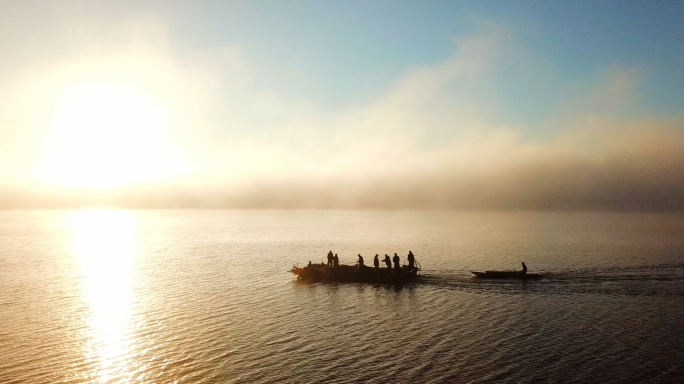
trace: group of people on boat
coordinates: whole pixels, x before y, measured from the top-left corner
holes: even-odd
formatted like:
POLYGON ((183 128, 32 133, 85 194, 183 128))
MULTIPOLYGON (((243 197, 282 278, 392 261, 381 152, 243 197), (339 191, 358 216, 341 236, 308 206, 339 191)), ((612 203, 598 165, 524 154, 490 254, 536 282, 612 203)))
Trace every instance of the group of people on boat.
MULTIPOLYGON (((390 256, 386 254, 383 260, 386 266, 387 270, 392 270, 392 264, 394 264, 394 270, 398 272, 401 270, 400 258, 396 252, 390 260, 390 256)), ((327 256, 328 262, 327 267, 338 268, 339 266, 339 259, 337 254, 333 254, 330 250, 327 256)), ((408 266, 411 270, 416 267, 416 263, 414 254, 410 250, 407 257, 408 261, 408 266)), ((359 269, 363 269, 365 267, 364 258, 358 253, 358 262, 357 264, 359 269)), ((376 254, 374 258, 374 268, 378 271, 380 265, 379 254, 376 254)))
MULTIPOLYGON (((420 275, 420 267, 412 251, 409 251, 407 257, 408 265, 401 265, 401 259, 396 252, 392 258, 387 253, 382 260, 379 254, 374 255, 373 268, 367 267, 363 256, 359 253, 357 265, 340 265, 338 255, 329 250, 327 257, 327 266, 323 261, 319 264, 312 264, 311 260, 306 268, 293 267, 292 272, 305 280, 318 281, 352 281, 392 283, 401 282, 406 278, 412 278, 420 275), (385 264, 386 268, 380 268, 381 263, 385 264)), ((482 272, 472 271, 473 275, 479 278, 501 279, 505 278, 530 279, 537 279, 541 276, 536 273, 527 274, 527 264, 522 261, 522 270, 497 271, 491 270, 482 272)))

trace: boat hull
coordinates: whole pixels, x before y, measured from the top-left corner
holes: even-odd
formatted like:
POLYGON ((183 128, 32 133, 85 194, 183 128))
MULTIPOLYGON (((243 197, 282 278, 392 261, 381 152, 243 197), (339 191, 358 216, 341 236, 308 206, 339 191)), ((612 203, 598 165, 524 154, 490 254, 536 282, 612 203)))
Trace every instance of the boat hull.
POLYGON ((325 265, 313 264, 297 270, 297 280, 312 283, 324 282, 347 283, 362 283, 392 285, 401 285, 415 280, 420 277, 418 268, 409 268, 406 266, 399 270, 383 268, 364 267, 360 269, 356 266, 341 265, 335 268, 325 265))
POLYGON ((476 277, 486 279, 520 279, 524 280, 533 279, 538 279, 541 277, 539 274, 529 273, 523 273, 515 271, 493 271, 477 272, 471 271, 476 277))

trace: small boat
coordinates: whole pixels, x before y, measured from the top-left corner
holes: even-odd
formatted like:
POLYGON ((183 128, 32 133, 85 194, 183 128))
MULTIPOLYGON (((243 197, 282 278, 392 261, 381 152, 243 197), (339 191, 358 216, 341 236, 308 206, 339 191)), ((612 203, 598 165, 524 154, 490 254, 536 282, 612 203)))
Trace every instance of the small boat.
POLYGON ((475 276, 479 278, 494 279, 540 279, 541 275, 534 273, 523 273, 519 271, 491 271, 479 272, 471 271, 475 276))
POLYGON ((330 267, 325 264, 310 264, 305 267, 298 267, 294 266, 290 271, 297 276, 297 280, 310 283, 325 282, 350 283, 366 283, 371 284, 402 285, 408 282, 416 280, 420 277, 420 268, 416 267, 410 268, 405 265, 400 270, 364 266, 360 268, 356 265, 345 265, 341 264, 336 267, 330 267))

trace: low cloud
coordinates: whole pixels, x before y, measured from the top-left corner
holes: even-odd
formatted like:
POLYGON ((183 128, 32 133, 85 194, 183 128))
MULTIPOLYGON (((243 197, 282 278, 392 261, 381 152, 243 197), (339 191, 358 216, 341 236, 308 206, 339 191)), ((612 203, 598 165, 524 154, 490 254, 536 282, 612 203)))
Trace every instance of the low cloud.
POLYGON ((112 43, 91 42, 88 49, 6 77, 0 88, 1 100, 15 100, 0 106, 0 176, 0 208, 71 208, 101 206, 132 208, 277 208, 442 209, 503 210, 507 209, 683 211, 684 205, 684 117, 625 116, 623 111, 638 100, 640 74, 627 68, 609 68, 601 80, 562 94, 572 94, 550 127, 535 127, 536 135, 529 133, 532 127, 510 124, 494 118, 501 103, 487 81, 508 59, 512 60, 510 34, 490 27, 479 36, 459 40, 454 55, 440 64, 412 69, 373 100, 333 111, 308 100, 293 100, 274 91, 257 88, 251 78, 256 75, 237 46, 173 54, 163 22, 147 19, 120 27, 123 40, 111 36, 112 43), (172 176, 162 180, 142 181, 106 190, 58 187, 33 177, 51 129, 46 117, 57 94, 75 80, 113 81, 150 97, 168 113, 169 126, 165 156, 183 166, 172 176), (142 29, 148 40, 136 39, 142 29))

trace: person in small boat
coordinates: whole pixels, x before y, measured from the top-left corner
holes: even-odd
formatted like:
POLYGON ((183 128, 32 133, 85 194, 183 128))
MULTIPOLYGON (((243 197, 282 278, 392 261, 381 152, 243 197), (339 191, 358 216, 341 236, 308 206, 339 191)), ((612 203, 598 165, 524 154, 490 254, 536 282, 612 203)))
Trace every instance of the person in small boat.
POLYGON ((377 253, 374 258, 374 267, 376 272, 378 271, 379 267, 379 256, 377 253))
POLYGON ((415 258, 412 252, 410 250, 407 257, 408 258, 409 268, 413 268, 414 266, 415 258))
POLYGON ((392 266, 391 265, 391 261, 390 257, 386 254, 384 259, 384 263, 386 264, 388 270, 391 270, 392 266))
POLYGON ((339 266, 339 259, 337 254, 334 254, 333 259, 333 264, 334 268, 338 268, 339 266))
POLYGON ((364 261, 363 257, 359 254, 358 255, 358 265, 359 269, 362 269, 364 266, 364 261))
POLYGON ((526 275, 527 269, 527 267, 523 261, 522 263, 522 267, 521 274, 526 275))
POLYGON ((394 255, 392 259, 394 263, 394 267, 395 271, 400 271, 401 267, 400 264, 400 257, 396 254, 398 253, 394 253, 394 255))
POLYGON ((333 255, 332 251, 329 251, 328 255, 327 253, 327 265, 328 267, 332 267, 333 265, 333 255))

